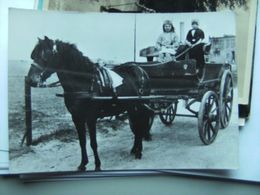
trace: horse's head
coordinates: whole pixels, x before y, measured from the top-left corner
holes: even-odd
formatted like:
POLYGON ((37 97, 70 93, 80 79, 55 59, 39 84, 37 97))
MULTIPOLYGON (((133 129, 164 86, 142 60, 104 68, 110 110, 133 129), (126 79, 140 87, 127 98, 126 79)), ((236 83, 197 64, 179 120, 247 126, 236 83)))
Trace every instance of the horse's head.
POLYGON ((49 78, 52 73, 54 73, 53 64, 54 66, 53 61, 56 48, 55 47, 54 41, 45 36, 44 39, 42 39, 38 38, 38 42, 34 48, 31 54, 31 58, 33 61, 27 76, 32 87, 35 87, 43 85, 43 81, 44 83, 48 77, 49 78))

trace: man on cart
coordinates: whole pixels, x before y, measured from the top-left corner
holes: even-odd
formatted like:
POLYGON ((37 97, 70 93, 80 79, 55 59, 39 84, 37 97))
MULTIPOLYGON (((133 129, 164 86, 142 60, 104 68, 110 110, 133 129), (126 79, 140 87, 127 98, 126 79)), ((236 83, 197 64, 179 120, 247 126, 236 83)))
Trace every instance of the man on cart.
POLYGON ((187 34, 185 43, 191 48, 189 52, 189 58, 194 59, 197 61, 197 66, 198 76, 201 77, 202 77, 205 63, 204 54, 204 50, 203 48, 205 44, 203 41, 205 37, 203 30, 202 31, 199 27, 198 28, 199 24, 198 20, 192 20, 191 24, 192 26, 192 28, 187 34))

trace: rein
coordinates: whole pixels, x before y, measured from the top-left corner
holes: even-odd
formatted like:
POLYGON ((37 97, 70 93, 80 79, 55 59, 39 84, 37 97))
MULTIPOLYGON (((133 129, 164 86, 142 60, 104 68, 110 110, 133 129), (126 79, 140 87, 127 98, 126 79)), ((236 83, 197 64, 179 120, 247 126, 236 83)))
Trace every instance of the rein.
POLYGON ((181 56, 185 54, 193 48, 193 47, 194 46, 190 47, 185 50, 181 53, 176 56, 175 57, 175 58, 179 58, 181 56))
POLYGON ((41 70, 44 70, 44 68, 39 65, 38 64, 33 62, 31 65, 41 70))
POLYGON ((61 85, 60 81, 56 81, 56 82, 51 83, 47 85, 46 84, 46 88, 50 88, 57 87, 61 86, 61 85))

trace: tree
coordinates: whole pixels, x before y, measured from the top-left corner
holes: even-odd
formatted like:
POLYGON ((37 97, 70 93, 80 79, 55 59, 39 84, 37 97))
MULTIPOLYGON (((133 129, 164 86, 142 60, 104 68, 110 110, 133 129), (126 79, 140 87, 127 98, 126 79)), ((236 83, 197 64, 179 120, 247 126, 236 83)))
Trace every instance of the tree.
POLYGON ((140 4, 144 5, 146 7, 154 10, 157 12, 182 12, 211 11, 216 11, 218 7, 224 6, 232 9, 236 6, 240 7, 242 6, 246 7, 247 3, 247 0, 140 0, 140 4))

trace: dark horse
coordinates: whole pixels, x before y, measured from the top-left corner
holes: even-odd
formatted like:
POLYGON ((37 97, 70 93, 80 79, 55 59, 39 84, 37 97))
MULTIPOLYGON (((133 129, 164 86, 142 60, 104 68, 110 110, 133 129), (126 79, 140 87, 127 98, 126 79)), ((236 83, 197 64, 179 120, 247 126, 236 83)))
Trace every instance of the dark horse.
POLYGON ((95 170, 101 170, 101 164, 97 150, 96 129, 97 118, 107 116, 117 115, 124 112, 128 112, 130 127, 134 135, 134 143, 131 152, 137 159, 141 159, 142 153, 142 139, 144 135, 149 129, 149 121, 153 113, 148 108, 143 102, 131 100, 119 101, 116 97, 141 96, 149 95, 150 91, 149 82, 149 78, 145 71, 133 63, 127 63, 115 66, 112 70, 123 78, 121 85, 115 88, 111 86, 111 80, 107 71, 104 67, 92 62, 89 58, 85 56, 77 49, 75 45, 69 43, 65 43, 59 40, 52 40, 45 36, 44 40, 40 39, 31 53, 31 57, 33 61, 28 74, 28 80, 33 88, 43 84, 50 75, 56 72, 64 92, 64 99, 66 107, 71 114, 74 123, 77 130, 81 149, 81 162, 77 170, 85 170, 88 160, 86 145, 86 123, 88 127, 90 139, 90 144, 94 154, 95 162, 95 170), (115 98, 104 101, 94 99, 90 97, 101 97, 108 96, 115 98))

